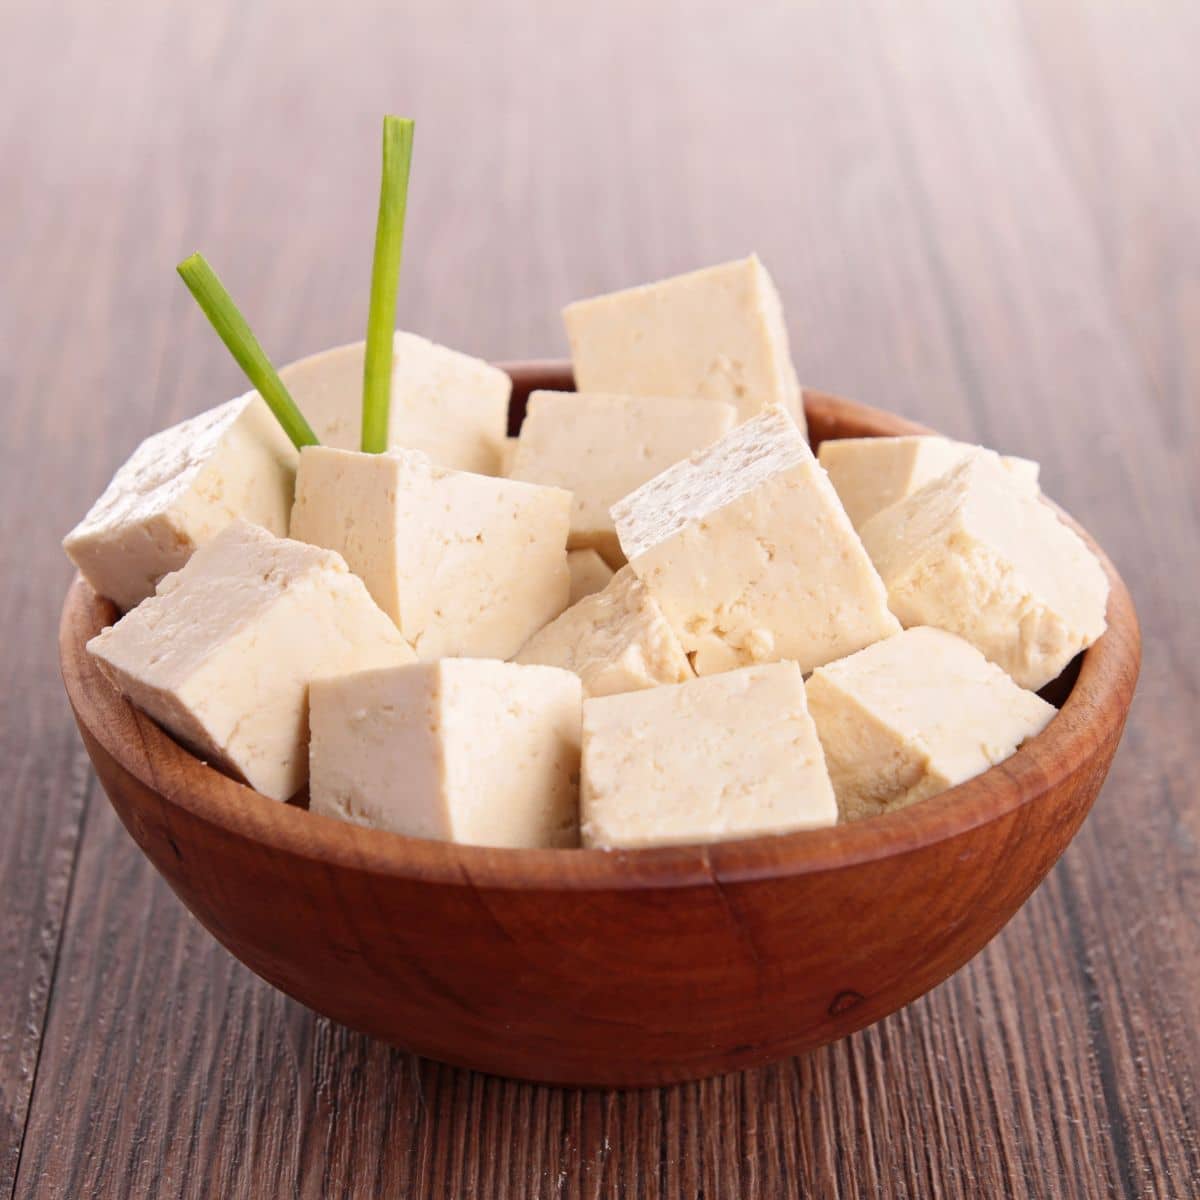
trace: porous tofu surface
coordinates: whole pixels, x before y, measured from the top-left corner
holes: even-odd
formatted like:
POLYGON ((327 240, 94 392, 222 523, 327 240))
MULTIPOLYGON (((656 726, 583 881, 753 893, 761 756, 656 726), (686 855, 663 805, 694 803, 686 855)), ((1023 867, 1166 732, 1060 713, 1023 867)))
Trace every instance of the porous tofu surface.
POLYGON ((238 519, 197 550, 182 569, 162 579, 156 594, 92 639, 87 647, 104 673, 126 697, 199 754, 274 799, 287 799, 302 787, 307 776, 307 691, 316 676, 414 660, 412 649, 338 554, 284 538, 238 519))
POLYGON ((966 641, 948 631, 917 626, 814 671, 807 682, 808 706, 814 719, 843 819, 854 819, 899 809, 968 780, 1011 755, 1023 741, 1043 730, 1057 711, 1034 693, 1022 688, 966 641))
POLYGON ((465 659, 444 659, 437 662, 377 670, 315 681, 311 690, 311 810, 362 825, 416 836, 478 845, 512 847, 568 847, 578 845, 578 780, 580 749, 581 691, 577 676, 554 668, 465 659))
POLYGON ((300 456, 291 536, 338 551, 365 583, 378 604, 394 620, 422 659, 455 656, 510 658, 530 635, 562 612, 568 603, 570 582, 565 551, 570 517, 570 493, 559 489, 440 468, 419 452, 393 451, 386 454, 366 454, 327 447, 306 447, 300 456))
POLYGON ((805 422, 801 392, 791 359, 781 303, 773 282, 757 255, 570 304, 563 312, 578 391, 651 396, 694 396, 734 404, 742 420, 775 403, 784 405, 803 430, 805 422))
POLYGON ((609 509, 614 503, 671 465, 714 442, 733 427, 738 411, 728 403, 687 398, 608 395, 537 391, 529 397, 528 409, 508 473, 511 478, 561 487, 573 492, 569 547, 594 547, 614 569, 624 562, 609 509))
POLYGON ((1036 690, 1058 676, 1070 660, 1104 633, 1108 583, 1099 561, 1046 503, 1013 482, 1011 474, 988 454, 972 454, 956 467, 870 519, 861 530, 862 539, 888 589, 889 606, 905 626, 930 625, 959 634, 1024 687, 1036 690))
POLYGON ((122 610, 130 610, 153 593, 160 579, 183 566, 196 548, 212 538, 238 516, 282 535, 287 532, 297 453, 258 394, 253 391, 145 439, 123 465, 84 518, 64 539, 63 548, 97 593, 110 599, 122 610))
POLYGON ((664 471, 611 509, 624 553, 676 632, 698 675, 711 674, 758 662, 792 659, 806 672, 900 630, 888 607, 885 590, 827 477, 785 409, 775 405, 730 432, 711 447, 664 471))
POLYGON ((832 825, 837 818, 837 806, 818 738, 806 705, 804 685, 797 665, 789 662, 747 668, 691 682, 623 695, 584 700, 581 829, 584 847, 633 848, 712 841, 832 825))
POLYGON ((630 568, 622 568, 603 590, 581 600, 533 636, 516 656, 516 662, 549 665, 571 670, 581 678, 586 696, 598 696, 643 689, 684 681, 694 675, 680 643, 655 602, 630 568))
MULTIPOLYGON (((500 473, 511 387, 509 375, 485 362, 403 330, 394 333, 387 447, 421 450, 440 466, 491 475, 500 473)), ((280 375, 323 445, 352 450, 360 450, 364 343, 358 342, 311 356, 281 368, 280 375)))
POLYGON ((570 583, 569 604, 573 605, 585 597, 602 590, 613 577, 614 572, 595 550, 589 548, 580 550, 572 550, 568 552, 567 561, 570 583))
MULTIPOLYGON (((949 470, 975 452, 994 454, 991 450, 935 435, 840 439, 822 442, 818 451, 818 460, 827 472, 853 524, 858 529, 871 517, 949 470)), ((1036 495, 1038 490, 1039 464, 1029 459, 1007 456, 995 456, 1011 474, 1014 484, 1036 495)))

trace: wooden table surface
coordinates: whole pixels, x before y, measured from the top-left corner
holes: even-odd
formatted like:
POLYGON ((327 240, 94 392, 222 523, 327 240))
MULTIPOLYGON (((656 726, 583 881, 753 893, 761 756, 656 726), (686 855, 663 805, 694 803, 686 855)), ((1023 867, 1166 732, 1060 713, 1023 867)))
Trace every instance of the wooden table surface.
POLYGON ((2 399, 0 729, 0 1197, 488 1196, 1194 1197, 1200 1193, 1200 806, 1198 802, 1200 370, 1200 5, 1139 0, 864 0, 849 4, 604 3, 378 4, 17 2, 0 16, 0 395, 2 399), (404 326, 493 359, 563 353, 558 310, 566 300, 758 250, 781 285, 801 379, 1042 461, 1045 489, 1088 524, 1127 575, 1145 625, 1145 669, 1125 742, 1092 818, 1043 887, 980 958, 922 1001, 851 1040, 762 1071, 651 1092, 577 1092, 526 1086, 414 1059, 319 1019, 254 978, 197 926, 134 848, 93 779, 57 679, 53 632, 69 571, 57 543, 141 436, 236 393, 244 385, 172 271, 197 246, 216 264, 277 361, 362 336, 376 198, 378 119, 388 109, 419 120, 399 318, 404 326))

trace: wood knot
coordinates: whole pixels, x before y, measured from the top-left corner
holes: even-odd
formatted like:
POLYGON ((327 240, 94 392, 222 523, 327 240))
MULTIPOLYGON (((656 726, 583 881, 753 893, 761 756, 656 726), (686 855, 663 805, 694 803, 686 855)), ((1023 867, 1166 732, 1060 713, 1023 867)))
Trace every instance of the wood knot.
POLYGON ((829 1016, 838 1016, 848 1011, 864 1001, 865 997, 859 992, 852 990, 844 990, 836 994, 828 1009, 829 1016))

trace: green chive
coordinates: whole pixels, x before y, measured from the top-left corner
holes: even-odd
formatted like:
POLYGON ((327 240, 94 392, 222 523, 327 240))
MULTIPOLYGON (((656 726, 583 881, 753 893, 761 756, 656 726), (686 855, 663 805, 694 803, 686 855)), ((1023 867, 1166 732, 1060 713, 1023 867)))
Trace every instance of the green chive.
POLYGON ((292 398, 233 300, 203 256, 196 252, 177 266, 178 272, 221 339, 276 417, 284 431, 297 447, 319 444, 316 436, 292 398))
POLYGON ((381 453, 387 451, 393 341, 413 136, 413 120, 388 115, 384 117, 382 174, 372 274, 368 323, 364 363, 361 449, 365 452, 381 453))

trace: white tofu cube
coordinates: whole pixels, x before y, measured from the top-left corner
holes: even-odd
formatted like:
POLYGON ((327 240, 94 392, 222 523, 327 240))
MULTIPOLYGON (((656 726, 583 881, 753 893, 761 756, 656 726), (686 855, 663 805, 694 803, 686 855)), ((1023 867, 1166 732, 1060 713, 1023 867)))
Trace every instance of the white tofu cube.
MULTIPOLYGON (((400 330, 394 334, 387 447, 423 450, 437 465, 491 475, 499 474, 506 435, 511 381, 506 373, 483 361, 400 330)), ((360 450, 364 344, 360 342, 317 354, 286 366, 279 373, 322 444, 349 450, 360 450)))
POLYGON ((594 549, 570 550, 567 556, 567 562, 570 580, 569 605, 573 605, 587 596, 603 590, 613 577, 614 572, 594 549))
POLYGON ((622 546, 634 571, 656 600, 701 676, 759 662, 792 659, 806 672, 900 630, 887 606, 885 590, 827 477, 785 409, 775 405, 729 433, 709 449, 670 468, 615 505, 612 511, 622 546))
POLYGON ((366 672, 313 682, 311 693, 311 810, 362 825, 418 837, 499 847, 570 847, 578 845, 578 785, 581 707, 580 683, 574 675, 557 669, 469 659, 445 659, 435 662, 366 672))
POLYGON ((309 684, 317 676, 413 661, 412 649, 337 554, 273 535, 239 519, 197 550, 181 570, 163 578, 155 595, 91 640, 87 647, 104 673, 127 698, 198 754, 272 799, 285 800, 304 786, 308 771, 307 726, 309 684))
POLYGON ((963 639, 941 630, 919 626, 814 671, 807 683, 808 704, 822 744, 842 818, 855 819, 901 808, 968 780, 1009 756, 1026 739, 1043 730, 1057 711, 1033 692, 1025 691, 963 639))
POLYGON ((557 489, 445 469, 432 464, 423 453, 408 451, 368 454, 325 447, 306 447, 301 454, 291 526, 292 536, 339 552, 412 644, 421 660, 450 656, 510 658, 540 628, 565 609, 570 594, 566 551, 571 493, 557 489))
POLYGON ((580 675, 586 696, 601 696, 681 682, 694 676, 681 644, 654 600, 629 567, 622 568, 603 590, 578 602, 531 638, 515 658, 517 662, 561 667, 580 675))
POLYGON ((499 476, 509 477, 515 456, 519 437, 507 435, 501 448, 499 476))
POLYGON ((719 401, 538 391, 531 394, 515 454, 508 473, 511 478, 565 488, 573 493, 569 548, 595 548, 613 568, 624 562, 609 509, 614 503, 671 465, 717 440, 734 426, 737 413, 733 406, 719 401))
POLYGON ((1070 660, 1104 633, 1108 584, 1103 569, 1078 536, 1059 520, 1051 508, 1022 486, 991 455, 972 454, 958 466, 871 518, 861 529, 863 541, 887 587, 889 604, 904 626, 931 625, 959 634, 1012 676, 1020 686, 1036 690, 1058 676, 1070 660))
POLYGON ((581 828, 584 847, 631 848, 714 841, 834 825, 837 817, 836 801, 812 719, 808 714, 801 672, 792 662, 743 669, 714 677, 625 695, 584 700, 581 828))
POLYGON ((563 312, 578 391, 653 396, 691 396, 732 403, 743 420, 771 403, 785 406, 803 431, 805 422, 801 392, 790 356, 786 326, 778 293, 758 257, 748 257, 653 283, 569 304, 563 312))
POLYGON ((97 593, 110 599, 122 610, 130 610, 153 593, 160 578, 184 565, 195 549, 209 540, 239 516, 281 535, 287 532, 296 464, 296 450, 255 391, 144 439, 84 518, 65 538, 63 548, 97 593))
MULTIPOLYGON (((826 470, 853 524, 859 528, 876 513, 911 494, 926 483, 948 471, 973 453, 995 453, 984 448, 932 435, 842 439, 823 442, 818 451, 819 461, 826 470)), ((1039 464, 1031 460, 1009 456, 997 456, 1001 464, 1011 473, 1013 483, 1035 496, 1038 492, 1039 464)))

